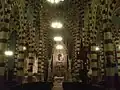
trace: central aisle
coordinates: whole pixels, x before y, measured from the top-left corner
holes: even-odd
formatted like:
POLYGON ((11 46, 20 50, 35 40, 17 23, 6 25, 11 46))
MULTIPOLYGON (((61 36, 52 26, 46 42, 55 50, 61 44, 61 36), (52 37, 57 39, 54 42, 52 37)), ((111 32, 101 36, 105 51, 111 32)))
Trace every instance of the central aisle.
POLYGON ((64 80, 64 77, 54 77, 53 88, 52 90, 63 90, 62 84, 64 80))

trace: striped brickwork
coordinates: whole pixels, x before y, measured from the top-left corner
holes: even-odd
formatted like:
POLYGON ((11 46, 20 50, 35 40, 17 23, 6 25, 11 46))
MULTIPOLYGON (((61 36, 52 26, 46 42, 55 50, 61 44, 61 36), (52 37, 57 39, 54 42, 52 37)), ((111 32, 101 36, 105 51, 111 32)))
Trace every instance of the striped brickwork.
POLYGON ((79 79, 79 72, 81 68, 80 67, 80 62, 79 64, 80 60, 80 48, 81 42, 80 37, 78 32, 80 31, 76 32, 76 36, 75 45, 75 58, 76 56, 74 63, 75 61, 74 66, 74 70, 76 77, 77 82, 79 79))
MULTIPOLYGON (((117 42, 115 42, 116 44, 116 57, 118 68, 118 75, 120 78, 120 42, 119 44, 120 40, 120 37, 119 39, 120 35, 120 29, 119 29, 117 34, 118 34, 115 41, 117 42)), ((120 79, 119 78, 119 80, 120 80, 120 79)))
POLYGON ((39 50, 38 55, 38 77, 39 81, 44 81, 44 75, 43 77, 44 73, 43 75, 44 71, 44 64, 43 60, 44 62, 43 57, 43 42, 44 44, 43 37, 44 34, 42 24, 43 18, 41 17, 43 17, 41 13, 40 12, 42 11, 38 12, 40 13, 40 17, 39 16, 40 21, 39 28, 39 45, 38 49, 39 47, 38 52, 39 50))
POLYGON ((117 26, 115 29, 114 25, 111 26, 114 26, 110 28, 112 28, 111 34, 112 32, 112 41, 114 46, 114 50, 113 54, 115 63, 116 64, 115 67, 115 72, 113 72, 117 74, 118 73, 118 69, 117 65, 118 67, 119 54, 120 54, 119 49, 119 36, 117 26))
MULTIPOLYGON (((75 52, 76 42, 75 43, 76 37, 76 29, 77 25, 75 24, 78 22, 72 22, 75 20, 70 19, 70 21, 68 17, 64 18, 66 19, 68 23, 67 27, 69 28, 73 38, 72 41, 73 39, 72 44, 73 42, 73 47, 71 55, 72 55, 71 58, 72 58, 71 63, 71 69, 72 81, 77 81, 77 77, 79 74, 77 69, 76 71, 77 62, 76 64, 77 59, 76 61, 76 56, 77 56, 75 52)), ((68 13, 67 17, 68 15, 73 18, 72 16, 73 14, 73 12, 68 12, 68 13)), ((75 4, 75 0, 73 2, 73 4, 75 4)), ((77 9, 76 11, 73 11, 77 13, 77 9)), ((69 8, 68 10, 70 10, 69 8)))
POLYGON ((31 83, 32 79, 31 76, 30 79, 31 79, 30 81, 28 77, 29 77, 28 73, 29 71, 29 66, 30 68, 29 63, 29 57, 30 59, 29 52, 29 44, 30 42, 31 44, 30 39, 31 34, 29 33, 31 33, 30 30, 32 26, 30 26, 30 22, 28 18, 29 14, 28 16, 28 8, 30 7, 31 3, 30 4, 29 0, 25 0, 24 3, 23 7, 24 5, 23 9, 24 13, 24 18, 23 16, 24 20, 24 27, 25 39, 25 43, 24 47, 26 47, 26 48, 25 52, 24 50, 25 56, 24 64, 25 62, 24 70, 24 76, 23 83, 29 83, 29 80, 31 83))
MULTIPOLYGON (((44 31, 44 38, 45 40, 44 45, 45 43, 44 55, 45 61, 44 59, 45 63, 45 64, 44 68, 45 66, 44 70, 45 80, 46 82, 47 78, 48 73, 47 75, 48 71, 48 62, 49 64, 48 59, 48 51, 49 53, 48 48, 48 42, 49 44, 48 39, 48 31, 47 30, 49 29, 46 29, 45 33, 44 31)), ((47 26, 46 25, 46 27, 47 27, 47 26)))
POLYGON ((100 33, 101 38, 100 45, 100 62, 101 74, 101 78, 103 81, 105 74, 105 63, 104 50, 104 43, 103 39, 104 41, 104 36, 102 35, 104 35, 102 31, 100 33))
MULTIPOLYGON (((47 33, 48 31, 46 30, 48 30, 47 26, 48 27, 46 23, 46 26, 45 24, 43 28, 43 32, 42 41, 43 39, 42 48, 43 48, 42 51, 42 59, 41 66, 42 64, 41 68, 42 72, 41 74, 42 76, 41 77, 42 81, 46 81, 47 79, 46 80, 47 73, 47 68, 48 70, 47 66, 48 60, 48 55, 47 51, 48 45, 47 47, 48 43, 47 40, 48 42, 47 38, 48 39, 47 35, 48 37, 47 33)), ((44 21, 49 22, 47 20, 44 21)))
POLYGON ((32 82, 33 78, 33 65, 35 57, 35 28, 31 25, 33 25, 33 23, 29 23, 29 31, 30 33, 28 41, 29 48, 28 49, 28 61, 29 59, 28 64, 28 82, 32 82))
POLYGON ((97 6, 94 0, 93 3, 92 3, 90 8, 91 10, 89 12, 89 17, 90 25, 89 23, 90 27, 89 25, 90 33, 90 38, 91 52, 91 57, 90 55, 91 59, 90 57, 91 61, 92 75, 93 82, 95 80, 96 81, 97 80, 98 72, 98 63, 97 58, 96 45, 96 33, 97 31, 95 27, 96 25, 96 14, 97 6))
POLYGON ((90 46, 90 28, 89 30, 91 18, 92 17, 91 14, 88 13, 91 13, 91 7, 90 9, 91 2, 90 1, 84 4, 85 5, 87 6, 85 7, 84 8, 84 20, 83 33, 82 32, 83 36, 83 39, 82 37, 83 41, 83 46, 87 49, 88 49, 86 58, 87 56, 88 60, 86 62, 86 63, 87 67, 86 65, 88 71, 90 68, 90 56, 89 58, 90 54, 89 50, 90 46))
MULTIPOLYGON (((77 41, 77 39, 76 32, 73 32, 74 42, 74 52, 73 51, 74 55, 74 59, 72 63, 73 63, 72 68, 72 75, 73 81, 77 81, 77 77, 79 76, 79 69, 77 69, 77 54, 79 54, 77 51, 80 49, 78 48, 77 47, 77 42, 74 41, 77 41)), ((74 28, 74 30, 75 30, 75 29, 74 28)))
POLYGON ((0 21, 1 21, 0 24, 0 83, 1 87, 0 85, 1 90, 3 90, 4 85, 3 81, 4 83, 4 76, 5 68, 5 64, 4 61, 5 63, 5 58, 4 51, 7 50, 7 43, 9 30, 10 30, 9 26, 10 22, 9 24, 10 20, 11 10, 11 2, 13 1, 9 0, 3 0, 5 1, 0 1, 0 18, 1 16, 0 21))
POLYGON ((74 55, 73 53, 74 57, 73 66, 72 70, 73 74, 73 79, 74 81, 78 81, 81 79, 79 77, 80 73, 79 73, 81 69, 83 69, 82 65, 83 63, 81 65, 81 62, 80 57, 83 57, 81 56, 80 55, 80 51, 82 43, 84 46, 86 43, 86 33, 84 33, 86 29, 84 27, 84 17, 85 19, 84 14, 85 7, 84 7, 86 3, 86 0, 78 2, 77 1, 73 3, 76 3, 76 6, 79 8, 77 8, 79 13, 79 17, 80 21, 78 21, 79 23, 76 28, 76 32, 74 27, 73 25, 74 30, 73 34, 74 40, 74 47, 75 45, 74 50, 74 55), (82 35, 79 34, 82 33, 82 35), (82 36, 82 41, 81 39, 82 36))
POLYGON ((24 15, 22 14, 24 14, 22 5, 20 4, 22 3, 18 3, 18 7, 19 13, 18 11, 19 15, 17 18, 19 21, 17 24, 19 25, 18 34, 18 42, 19 40, 18 45, 18 52, 17 59, 18 59, 17 63, 18 61, 17 66, 17 76, 18 82, 22 83, 23 82, 24 72, 24 64, 25 56, 23 48, 25 45, 25 39, 26 35, 25 37, 24 24, 24 15))
MULTIPOLYGON (((11 20, 12 24, 11 22, 12 29, 17 31, 16 40, 16 48, 14 54, 14 65, 13 76, 13 80, 16 81, 17 81, 17 68, 18 58, 17 60, 18 52, 18 42, 19 36, 18 38, 19 32, 18 31, 20 27, 19 22, 19 9, 16 13, 15 10, 12 15, 11 13, 11 20)), ((17 9, 18 7, 18 2, 16 1, 14 1, 12 5, 12 10, 14 10, 17 5, 17 9)))
POLYGON ((105 60, 106 75, 106 79, 105 77, 107 84, 108 88, 114 88, 114 77, 113 79, 115 72, 115 67, 114 52, 114 48, 112 38, 112 34, 110 26, 111 25, 112 13, 114 9, 116 2, 115 0, 110 0, 112 1, 106 0, 101 0, 102 9, 102 13, 103 17, 102 18, 103 22, 102 20, 103 25, 104 37, 104 46, 105 60))
POLYGON ((45 56, 45 36, 44 31, 46 31, 46 27, 43 27, 43 31, 42 42, 43 40, 42 46, 43 50, 42 48, 42 56, 41 69, 41 80, 44 81, 45 81, 45 63, 46 65, 45 61, 46 63, 45 59, 46 61, 45 56))
POLYGON ((37 52, 37 58, 38 58, 38 71, 37 72, 38 72, 37 75, 38 76, 37 79, 38 81, 41 81, 41 59, 43 59, 41 58, 42 57, 42 39, 41 39, 42 36, 44 34, 41 32, 41 26, 40 26, 41 23, 40 23, 41 22, 41 4, 40 1, 39 1, 36 3, 35 12, 34 12, 36 15, 34 15, 34 18, 36 18, 35 20, 37 21, 35 21, 35 25, 36 25, 36 52, 37 52), (37 18, 36 17, 37 17, 37 18))

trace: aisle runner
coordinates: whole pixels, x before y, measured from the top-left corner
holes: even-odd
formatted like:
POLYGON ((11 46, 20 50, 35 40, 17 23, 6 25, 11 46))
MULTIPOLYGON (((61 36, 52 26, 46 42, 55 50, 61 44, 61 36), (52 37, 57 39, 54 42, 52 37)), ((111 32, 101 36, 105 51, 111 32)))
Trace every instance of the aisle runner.
POLYGON ((53 85, 54 85, 52 90, 63 90, 62 84, 64 80, 64 77, 54 77, 54 81, 53 85))

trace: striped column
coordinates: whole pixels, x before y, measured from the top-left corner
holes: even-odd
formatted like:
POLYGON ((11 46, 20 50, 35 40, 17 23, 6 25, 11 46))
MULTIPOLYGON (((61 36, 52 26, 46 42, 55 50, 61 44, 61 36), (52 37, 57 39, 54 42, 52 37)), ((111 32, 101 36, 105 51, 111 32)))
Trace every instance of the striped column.
POLYGON ((14 61, 15 59, 14 64, 14 68, 13 77, 13 81, 16 81, 17 79, 17 66, 18 58, 17 60, 18 52, 18 34, 17 32, 16 41, 16 49, 14 55, 14 61))
POLYGON ((119 44, 120 40, 120 37, 119 39, 120 35, 120 30, 119 28, 118 34, 119 34, 117 38, 116 39, 116 45, 117 49, 116 47, 117 59, 118 71, 119 80, 120 82, 120 42, 119 44))
MULTIPOLYGON (((24 32, 26 37, 25 40, 25 45, 24 45, 26 48, 26 50, 24 51, 25 55, 24 59, 25 57, 24 64, 25 62, 24 66, 25 64, 24 69, 24 76, 23 83, 28 83, 28 68, 29 58, 29 54, 28 56, 29 52, 29 48, 30 38, 30 29, 29 31, 30 28, 29 23, 26 17, 27 17, 27 13, 25 11, 24 20, 24 32)), ((26 9, 26 11, 27 11, 27 10, 26 9)))
POLYGON ((102 32, 100 32, 101 37, 100 50, 101 48, 100 53, 100 59, 101 65, 100 63, 101 71, 101 79, 104 80, 105 72, 105 63, 104 50, 104 33, 102 32))
POLYGON ((45 43, 44 39, 45 41, 44 36, 44 32, 46 27, 45 26, 40 29, 43 29, 41 38, 42 42, 42 54, 41 58, 42 56, 41 61, 41 81, 44 81, 45 79, 45 43))
POLYGON ((119 44, 120 46, 119 39, 120 41, 119 37, 116 37, 116 41, 115 39, 116 43, 115 41, 116 45, 116 57, 118 68, 118 73, 117 71, 118 75, 119 77, 120 75, 120 65, 119 67, 120 63, 120 48, 119 44))
MULTIPOLYGON (((120 42, 119 44, 120 40, 120 32, 119 25, 115 25, 114 24, 112 33, 113 35, 113 39, 115 40, 113 40, 115 47, 115 59, 116 63, 115 74, 118 74, 118 77, 116 81, 115 81, 117 85, 118 85, 119 85, 118 81, 120 81, 120 42)), ((118 13, 120 12, 116 12, 116 14, 117 17, 119 17, 119 14, 117 14, 118 13)), ((114 9, 114 11, 115 11, 115 10, 114 9)), ((120 86, 118 86, 118 87, 119 87, 120 86)))
POLYGON ((90 33, 89 28, 89 19, 91 19, 91 16, 89 16, 90 8, 89 4, 88 6, 89 3, 87 3, 87 6, 85 3, 86 7, 84 9, 85 13, 84 14, 84 20, 83 24, 84 22, 83 34, 83 38, 84 42, 83 40, 83 45, 87 50, 88 48, 87 54, 86 58, 87 57, 86 65, 88 66, 86 66, 88 71, 90 68, 90 60, 89 62, 90 58, 91 57, 88 57, 90 53, 89 52, 89 47, 90 39, 90 35, 89 31, 90 33), (87 9, 86 10, 86 8, 87 8, 87 9), (89 60, 88 61, 88 59, 89 59, 89 60))
POLYGON ((0 7, 1 5, 0 10, 0 14, 1 18, 0 18, 2 25, 0 27, 0 86, 1 90, 5 90, 3 89, 4 87, 4 78, 5 66, 5 62, 4 64, 5 58, 4 51, 6 50, 7 46, 7 42, 9 30, 9 26, 10 16, 11 12, 10 14, 11 10, 11 1, 3 0, 5 1, 0 1, 0 7))
MULTIPOLYGON (((8 2, 9 6, 8 4, 8 7, 6 5, 5 9, 6 7, 9 8, 11 10, 8 10, 4 11, 9 13, 8 18, 9 16, 9 20, 8 23, 9 21, 9 26, 8 26, 10 31, 8 33, 9 37, 8 35, 7 46, 7 50, 11 50, 10 47, 9 43, 11 43, 10 40, 11 33, 13 32, 14 28, 12 28, 11 24, 11 20, 13 20, 12 15, 12 9, 14 5, 14 1, 13 0, 9 0, 5 2, 8 2)), ((7 81, 9 78, 9 69, 8 64, 9 60, 8 62, 9 58, 6 58, 5 63, 4 61, 5 65, 5 72, 6 76, 5 77, 7 81)), ((13 52, 14 52, 14 51, 13 50, 13 52)), ((14 57, 14 56, 13 55, 13 57, 14 57)))
POLYGON ((86 58, 87 56, 87 68, 88 72, 90 68, 91 70, 91 66, 90 63, 91 65, 90 61, 91 63, 90 55, 90 43, 91 43, 90 39, 91 41, 90 36, 90 32, 91 28, 90 30, 91 25, 90 27, 92 21, 91 20, 92 17, 91 13, 91 9, 90 5, 91 7, 91 2, 87 2, 87 4, 85 9, 85 13, 84 16, 85 14, 84 18, 85 16, 84 23, 84 29, 83 27, 85 35, 84 36, 85 39, 83 45, 84 43, 84 46, 88 49, 87 54, 86 58))
MULTIPOLYGON (((91 36, 92 36, 92 32, 93 24, 91 23, 93 23, 92 19, 92 15, 91 4, 89 6, 89 11, 88 12, 89 16, 88 14, 89 20, 89 31, 87 32, 91 33, 89 35, 90 37, 90 45, 93 41, 91 39, 92 39, 91 36)), ((90 64, 91 70, 92 68, 91 63, 93 62, 91 61, 89 62, 91 62, 90 64)), ((90 58, 91 60, 91 55, 90 58)), ((90 46, 91 48, 91 45, 90 46)))
POLYGON ((96 14, 97 6, 95 2, 94 1, 92 5, 91 3, 91 16, 90 20, 91 18, 90 23, 90 31, 91 45, 91 62, 92 74, 92 78, 93 82, 96 82, 98 78, 98 61, 96 49, 96 33, 97 31, 95 27, 96 27, 96 14))
POLYGON ((17 75, 18 81, 19 83, 23 83, 24 71, 24 63, 25 57, 23 48, 25 45, 25 38, 24 25, 24 20, 22 6, 21 8, 20 4, 18 4, 19 12, 19 17, 16 19, 19 19, 19 22, 17 24, 20 26, 18 32, 18 36, 19 34, 18 38, 19 42, 18 43, 18 53, 17 60, 18 58, 17 69, 17 75))
POLYGON ((77 38, 76 39, 76 34, 77 33, 73 32, 74 44, 74 53, 73 51, 74 55, 73 57, 74 57, 72 61, 73 65, 72 63, 72 77, 73 81, 77 81, 76 77, 77 78, 78 69, 77 71, 76 69, 77 63, 77 59, 76 55, 77 57, 76 53, 77 55, 76 50, 76 42, 74 42, 78 40, 76 40, 77 38))
POLYGON ((39 19, 41 20, 39 20, 40 22, 38 26, 39 26, 38 30, 39 28, 39 43, 38 56, 38 77, 39 81, 44 81, 43 74, 44 69, 42 68, 44 68, 43 63, 44 65, 43 60, 43 28, 42 24, 43 18, 41 17, 43 17, 40 12, 42 11, 38 12, 40 13, 39 19))
POLYGON ((76 31, 76 41, 75 39, 76 44, 75 47, 76 45, 75 49, 76 59, 75 64, 75 68, 74 66, 75 69, 75 73, 77 82, 79 79, 80 81, 79 75, 80 73, 79 72, 81 68, 80 67, 80 50, 81 42, 79 34, 79 30, 77 33, 76 31))
MULTIPOLYGON (((33 26, 35 28, 35 31, 34 31, 34 41, 33 42, 34 42, 34 51, 37 52, 37 49, 36 48, 37 48, 37 44, 38 42, 36 41, 36 37, 38 39, 39 36, 38 37, 39 23, 41 22, 37 20, 40 20, 39 17, 41 15, 39 13, 40 11, 39 11, 40 10, 40 3, 39 0, 37 1, 32 0, 32 2, 31 2, 32 5, 31 5, 33 9, 33 26)), ((34 73, 34 76, 33 77, 34 77, 34 82, 36 82, 37 80, 36 74, 34 73), (36 80, 36 81, 35 81, 36 80)), ((34 56, 34 59, 36 56, 34 56)), ((35 53, 34 53, 35 54, 35 53)))
MULTIPOLYGON (((46 70, 47 72, 47 62, 48 64, 47 60, 47 56, 48 56, 46 52, 47 46, 47 41, 46 43, 47 37, 47 33, 46 33, 48 29, 47 30, 47 25, 44 26, 43 35, 43 49, 42 53, 43 51, 42 60, 43 60, 41 64, 42 64, 42 70, 43 68, 42 76, 42 80, 44 77, 44 82, 46 79, 46 75, 47 77, 46 73, 47 74, 46 70)), ((46 20, 46 22, 47 22, 47 21, 46 20)))
POLYGON ((92 76, 93 82, 96 82, 98 77, 98 62, 96 49, 96 45, 97 44, 93 43, 91 45, 91 64, 92 72, 92 76))
POLYGON ((41 4, 39 0, 36 4, 34 15, 36 15, 34 17, 35 19, 34 23, 35 21, 36 33, 36 48, 35 46, 36 49, 38 61, 38 67, 37 76, 37 80, 40 81, 41 80, 40 76, 41 78, 40 74, 41 76, 41 67, 40 69, 41 65, 41 57, 42 55, 41 54, 42 50, 41 52, 42 48, 41 45, 42 47, 41 43, 42 44, 40 37, 42 35, 38 35, 42 33, 40 33, 41 31, 40 22, 42 21, 40 19, 41 15, 40 17, 41 13, 41 4))
MULTIPOLYGON (((43 35, 42 42, 43 40, 42 46, 43 50, 42 48, 42 56, 41 69, 41 80, 44 81, 45 81, 45 47, 44 36, 44 32, 43 30, 43 35)), ((45 28, 45 27, 44 26, 44 28, 45 28)))
POLYGON ((107 88, 109 88, 113 89, 114 87, 114 81, 115 67, 114 52, 114 48, 112 38, 111 28, 112 29, 110 26, 111 24, 112 13, 115 6, 116 2, 113 2, 116 0, 110 0, 112 1, 106 0, 101 0, 102 7, 103 11, 102 9, 103 21, 103 23, 102 21, 103 25, 104 37, 104 48, 105 58, 105 62, 106 66, 105 64, 106 68, 106 76, 105 81, 106 79, 107 88))
POLYGON ((24 65, 25 57, 25 53, 23 49, 23 48, 25 45, 26 41, 25 40, 26 34, 24 28, 25 24, 24 26, 24 13, 23 8, 21 4, 21 3, 16 4, 18 5, 19 13, 18 11, 19 15, 16 19, 17 19, 20 21, 15 24, 19 27, 16 28, 20 29, 18 31, 18 36, 19 34, 18 38, 18 42, 19 40, 18 45, 18 55, 17 58, 18 60, 17 63, 18 61, 17 66, 17 75, 18 81, 19 83, 23 83, 24 77, 24 65))
MULTIPOLYGON (((41 66, 43 65, 41 65, 42 59, 42 40, 40 38, 39 42, 39 46, 38 59, 38 78, 41 82, 41 76, 42 70, 41 66)), ((41 32, 41 34, 42 34, 42 33, 41 32)))
MULTIPOLYGON (((17 33, 16 38, 16 49, 14 55, 14 60, 15 58, 14 64, 14 68, 13 77, 13 81, 16 81, 17 83, 17 68, 18 58, 17 60, 18 52, 18 40, 19 42, 18 38, 19 40, 19 35, 18 31, 20 27, 19 24, 19 9, 15 15, 14 17, 14 14, 11 15, 11 21, 15 23, 12 24, 16 25, 12 27, 14 31, 15 29, 17 33)), ((12 9, 16 7, 14 6, 17 6, 17 2, 14 1, 12 5, 12 9)), ((14 13, 16 12, 12 12, 14 13)))
MULTIPOLYGON (((47 81, 47 77, 48 77, 48 44, 49 42, 48 42, 48 31, 47 31, 48 29, 46 28, 46 31, 44 32, 44 39, 45 39, 45 42, 44 43, 45 43, 45 49, 44 52, 45 54, 44 54, 45 60, 44 60, 45 61, 45 70, 44 70, 45 72, 44 73, 45 73, 45 81, 47 81)), ((47 26, 46 26, 47 27, 47 26)))
POLYGON ((29 25, 29 30, 30 34, 29 39, 28 43, 29 41, 28 46, 29 44, 28 53, 28 61, 29 59, 28 68, 28 81, 29 83, 32 82, 33 78, 33 64, 35 56, 35 46, 34 48, 35 44, 35 28, 31 25, 34 23, 30 24, 29 25))
POLYGON ((29 49, 29 39, 30 35, 29 26, 28 15, 27 11, 28 13, 29 0, 24 0, 24 5, 23 9, 24 13, 23 14, 24 18, 23 16, 24 23, 23 21, 24 26, 24 30, 25 36, 24 41, 25 39, 25 45, 24 45, 26 48, 26 56, 25 61, 27 65, 26 66, 25 68, 24 66, 24 76, 23 83, 28 83, 28 65, 29 59, 28 55, 29 49))
POLYGON ((80 80, 79 75, 80 73, 79 72, 81 68, 80 60, 81 62, 80 57, 80 53, 81 41, 79 33, 80 33, 79 28, 78 30, 79 26, 78 25, 78 29, 77 26, 75 29, 73 25, 74 30, 73 34, 74 42, 74 49, 73 54, 74 52, 73 57, 74 55, 73 59, 72 64, 73 62, 72 69, 72 73, 73 81, 75 81, 75 82, 80 80))

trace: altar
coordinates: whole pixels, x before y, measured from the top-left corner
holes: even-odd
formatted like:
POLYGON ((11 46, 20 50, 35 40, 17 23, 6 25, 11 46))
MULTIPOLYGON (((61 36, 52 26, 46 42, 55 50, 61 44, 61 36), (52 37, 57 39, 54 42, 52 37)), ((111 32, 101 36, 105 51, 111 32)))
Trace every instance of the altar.
POLYGON ((64 49, 59 50, 55 49, 53 51, 53 77, 62 77, 66 78, 67 68, 67 58, 68 60, 67 55, 67 51, 65 46, 63 43, 64 49))

